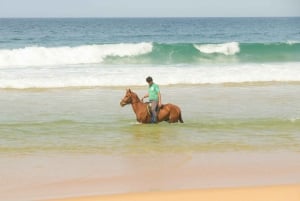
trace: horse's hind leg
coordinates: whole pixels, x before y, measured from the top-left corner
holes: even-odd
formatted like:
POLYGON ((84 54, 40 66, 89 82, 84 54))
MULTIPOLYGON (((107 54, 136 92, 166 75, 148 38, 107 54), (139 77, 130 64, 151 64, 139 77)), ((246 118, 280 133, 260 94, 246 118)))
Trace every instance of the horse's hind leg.
POLYGON ((169 117, 169 123, 174 123, 178 122, 179 118, 177 111, 171 111, 169 117))
POLYGON ((171 123, 175 123, 179 121, 177 120, 173 118, 174 119, 170 118, 168 122, 171 123))

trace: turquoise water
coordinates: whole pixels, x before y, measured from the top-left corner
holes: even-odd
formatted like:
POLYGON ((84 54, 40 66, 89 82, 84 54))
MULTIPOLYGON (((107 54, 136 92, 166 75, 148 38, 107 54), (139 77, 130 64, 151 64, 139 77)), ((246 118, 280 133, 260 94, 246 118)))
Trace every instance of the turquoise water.
POLYGON ((300 98, 300 18, 130 18, 98 19, 89 18, 85 19, 0 19, 0 154, 15 153, 19 154, 44 153, 91 153, 114 154, 205 152, 288 150, 299 152, 300 142, 300 110, 299 106, 300 98), (184 124, 141 125, 136 123, 134 114, 130 106, 121 109, 119 103, 125 92, 126 88, 130 87, 143 97, 147 88, 144 78, 150 74, 161 87, 164 103, 171 102, 179 105, 182 109, 184 124))
POLYGON ((242 43, 273 43, 293 41, 299 41, 300 23, 299 17, 293 18, 106 18, 50 19, 40 19, 36 18, 22 19, 0 19, 1 45, 1 49, 12 48, 20 48, 30 46, 44 46, 48 47, 57 46, 73 46, 97 44, 134 43, 146 42, 169 43, 223 43, 232 41, 236 41, 242 43))
POLYGON ((129 58, 118 57, 112 56, 105 59, 103 63, 110 64, 131 64, 129 63, 138 64, 180 64, 198 65, 213 64, 236 64, 254 62, 252 63, 273 62, 300 62, 300 43, 294 43, 290 42, 291 43, 230 43, 209 45, 205 44, 191 43, 175 43, 170 44, 162 43, 154 43, 153 46, 152 52, 150 53, 129 58), (212 54, 206 54, 211 50, 212 54), (221 52, 217 52, 218 49, 221 52))

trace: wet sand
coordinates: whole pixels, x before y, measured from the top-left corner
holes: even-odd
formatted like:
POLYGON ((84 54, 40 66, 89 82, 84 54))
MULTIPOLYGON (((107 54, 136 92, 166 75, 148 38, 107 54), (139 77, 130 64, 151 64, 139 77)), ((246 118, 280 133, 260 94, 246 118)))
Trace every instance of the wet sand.
POLYGON ((300 201, 300 185, 286 185, 284 186, 275 186, 261 187, 235 188, 213 189, 190 190, 159 192, 137 193, 116 195, 104 196, 98 196, 86 197, 52 200, 55 201, 114 201, 150 201, 154 200, 159 201, 180 201, 184 200, 193 201, 203 200, 208 201, 238 201, 242 200, 261 201, 287 201, 300 201))
MULTIPOLYGON (((25 200, 46 200, 68 198, 78 198, 97 195, 109 195, 128 194, 129 197, 133 195, 144 196, 143 192, 159 193, 157 196, 167 196, 163 192, 183 192, 182 196, 189 195, 185 190, 194 189, 208 189, 241 188, 261 186, 268 186, 300 184, 300 160, 299 153, 292 152, 225 152, 224 153, 178 154, 144 154, 116 156, 90 155, 38 155, 1 157, 1 161, 0 200, 12 201, 25 200)), ((197 190, 195 194, 198 196, 197 190)))

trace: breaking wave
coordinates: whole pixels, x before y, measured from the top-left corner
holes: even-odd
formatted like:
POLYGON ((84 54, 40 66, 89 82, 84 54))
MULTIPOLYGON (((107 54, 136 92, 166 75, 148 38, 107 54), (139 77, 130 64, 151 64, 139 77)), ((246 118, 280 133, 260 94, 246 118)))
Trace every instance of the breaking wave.
POLYGON ((148 53, 152 51, 152 43, 139 43, 137 44, 115 44, 93 45, 88 45, 73 47, 27 47, 18 49, 14 49, 10 50, 8 49, 0 50, 0 67, 19 66, 49 66, 60 65, 83 64, 102 63, 106 57, 112 56, 115 57, 119 57, 134 56, 148 53))
POLYGON ((300 62, 300 43, 289 41, 285 43, 272 43, 268 44, 260 43, 244 43, 232 42, 217 44, 204 44, 182 43, 169 44, 167 43, 156 43, 148 42, 127 44, 125 43, 115 44, 87 45, 72 47, 63 46, 61 47, 28 47, 17 49, 0 49, 0 68, 15 67, 57 66, 84 64, 156 64, 160 65, 171 64, 198 64, 225 63, 231 63, 229 64, 256 62, 260 63, 265 62, 300 62))
POLYGON ((226 55, 234 55, 240 51, 239 44, 236 42, 229 42, 231 43, 217 44, 213 44, 199 45, 195 45, 195 48, 199 50, 200 52, 210 54, 214 53, 218 53, 226 55))

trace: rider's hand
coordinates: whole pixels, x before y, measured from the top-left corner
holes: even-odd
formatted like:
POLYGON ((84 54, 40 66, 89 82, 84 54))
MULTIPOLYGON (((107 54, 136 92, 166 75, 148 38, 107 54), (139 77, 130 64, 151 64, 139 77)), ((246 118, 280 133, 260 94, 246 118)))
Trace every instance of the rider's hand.
POLYGON ((162 105, 159 101, 158 106, 158 108, 161 108, 162 105))

